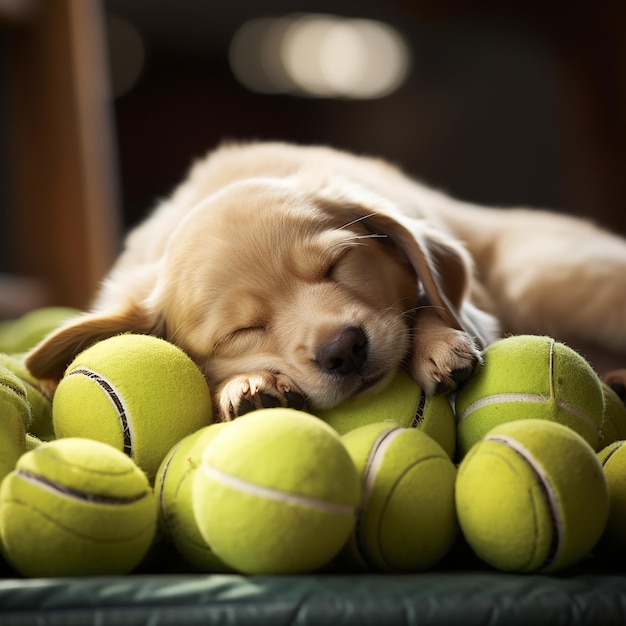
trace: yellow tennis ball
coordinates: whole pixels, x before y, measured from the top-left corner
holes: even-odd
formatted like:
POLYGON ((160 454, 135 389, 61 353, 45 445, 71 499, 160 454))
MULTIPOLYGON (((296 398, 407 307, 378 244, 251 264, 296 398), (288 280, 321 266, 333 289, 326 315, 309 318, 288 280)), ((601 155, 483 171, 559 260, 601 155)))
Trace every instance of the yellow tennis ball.
POLYGON ((626 407, 616 392, 605 382, 601 382, 605 401, 605 409, 603 419, 600 426, 599 439, 596 449, 601 451, 614 442, 626 439, 626 407))
POLYGON ((582 356, 564 344, 544 336, 519 335, 500 340, 490 345, 484 352, 484 364, 460 390, 456 398, 457 432, 457 446, 461 457, 493 427, 507 422, 530 418, 556 421, 569 427, 578 433, 595 449, 598 442, 600 424, 604 414, 604 398, 599 378, 590 365, 582 356))
POLYGON ((48 334, 73 317, 78 316, 81 312, 71 307, 51 306, 34 309, 13 320, 7 320, 0 323, 0 352, 13 354, 25 352, 32 348, 48 334))
POLYGON ((52 422, 52 409, 51 398, 42 382, 30 374, 23 361, 23 356, 19 355, 12 355, 0 354, 0 366, 5 367, 11 371, 21 380, 26 392, 26 396, 30 405, 32 417, 30 424, 26 424, 26 428, 30 433, 43 440, 49 440, 54 439, 54 434, 52 422))
POLYGON ((228 423, 218 423, 203 428, 188 436, 175 445, 163 461, 157 473, 155 481, 155 493, 159 509, 159 526, 183 558, 198 571, 209 572, 225 572, 231 570, 213 551, 199 531, 193 508, 192 494, 193 476, 205 447, 228 423))
POLYGON ((625 441, 615 441, 597 454, 603 468, 608 483, 610 498, 609 516, 601 544, 605 555, 621 558, 626 554, 626 452, 625 441))
POLYGON ((458 534, 458 525, 455 512, 454 491, 456 468, 442 447, 429 436, 420 430, 404 428, 385 422, 363 426, 345 434, 342 439, 360 474, 362 487, 362 497, 355 530, 343 555, 350 562, 376 570, 405 572, 425 570, 435 565, 448 553, 458 534))
POLYGON ((0 488, 0 533, 2 549, 7 561, 19 572, 27 577, 73 576, 114 574, 124 574, 135 568, 146 554, 152 542, 156 526, 156 506, 153 493, 145 475, 126 455, 103 443, 87 439, 70 438, 42 444, 20 458, 14 471, 5 478, 0 488))
POLYGON ((315 414, 334 428, 342 435, 353 429, 364 425, 389 421, 406 428, 417 428, 429 435, 442 446, 451 459, 454 455, 456 442, 456 422, 452 407, 446 396, 441 395, 427 397, 419 385, 405 372, 400 369, 387 385, 382 389, 378 389, 353 397, 334 407, 326 409, 316 409, 315 414))
POLYGON ((44 443, 41 439, 29 433, 26 433, 25 438, 26 448, 26 452, 34 449, 38 447, 44 443))
POLYGON ((556 571, 578 562, 592 550, 603 532, 608 517, 609 497, 607 483, 599 461, 590 445, 573 430, 559 423, 538 419, 527 419, 500 425, 493 429, 470 450, 459 465, 456 487, 457 512, 462 532, 468 544, 483 561, 500 570, 523 573, 556 571))
POLYGON ((152 482, 160 464, 173 445, 189 434, 212 422, 212 405, 207 383, 199 369, 183 351, 167 341, 146 335, 124 334, 101 341, 79 354, 68 367, 56 390, 53 400, 53 425, 57 437, 86 437, 105 442, 126 453, 144 470, 152 482))
POLYGON ((21 380, 6 368, 0 366, 0 480, 13 470, 20 456, 26 452, 25 425, 29 423, 31 418, 30 406, 27 400, 26 390, 21 380))
POLYGON ((356 468, 336 432, 319 419, 301 411, 283 408, 259 410, 239 418, 218 433, 205 449, 193 479, 193 507, 200 532, 219 557, 234 569, 251 574, 282 574, 314 571, 328 564, 342 548, 354 526, 360 491, 356 468))

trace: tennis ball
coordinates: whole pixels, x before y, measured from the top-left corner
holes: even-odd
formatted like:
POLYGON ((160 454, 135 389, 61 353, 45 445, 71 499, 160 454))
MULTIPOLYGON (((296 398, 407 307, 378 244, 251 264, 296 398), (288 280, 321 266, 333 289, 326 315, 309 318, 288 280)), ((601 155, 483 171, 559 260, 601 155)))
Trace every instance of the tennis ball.
POLYGON ((552 420, 568 426, 578 433, 595 449, 598 443, 600 425, 604 411, 604 398, 599 378, 586 360, 571 348, 549 337, 541 336, 519 335, 500 340, 490 345, 484 352, 484 365, 459 391, 456 398, 457 432, 457 445, 461 458, 485 433, 501 423, 530 418, 552 420))
POLYGON ((155 479, 155 494, 158 504, 160 528, 171 541, 181 556, 198 570, 205 572, 225 572, 231 569, 217 557, 198 530, 193 508, 192 494, 193 476, 205 447, 229 423, 219 423, 207 426, 188 436, 175 445, 162 462, 155 479))
POLYGON ((346 542, 354 526, 360 491, 356 468, 336 432, 316 417, 295 409, 277 408, 259 410, 239 418, 220 431, 205 448, 193 479, 192 500, 197 523, 201 534, 219 557, 235 570, 251 574, 276 574, 299 573, 317 570, 330 562, 346 542))
POLYGON ((603 549, 603 553, 620 558, 626 553, 626 452, 625 441, 616 441, 597 453, 598 458, 602 465, 608 484, 610 497, 609 516, 601 544, 603 549))
POLYGON ((22 382, 25 388, 27 400, 29 402, 32 416, 31 422, 25 426, 30 433, 43 440, 49 440, 54 439, 54 434, 52 420, 52 407, 51 398, 43 383, 30 374, 23 361, 23 356, 0 354, 0 365, 12 371, 22 382))
POLYGON ((330 425, 342 435, 355 428, 369 424, 390 421, 406 428, 417 428, 425 432, 438 442, 450 457, 454 456, 456 441, 456 423, 453 410, 447 398, 442 395, 427 397, 419 385, 404 370, 400 370, 383 389, 376 389, 351 398, 332 408, 315 410, 315 414, 330 425))
POLYGON ((7 369, 0 366, 0 480, 13 470, 19 458, 26 450, 25 425, 29 423, 31 418, 30 406, 27 400, 25 388, 20 379, 7 369))
POLYGON ((20 457, 15 470, 6 476, 0 488, 0 534, 3 552, 8 562, 25 577, 124 574, 132 570, 140 563, 152 543, 156 526, 156 506, 153 493, 145 475, 126 455, 108 445, 88 439, 71 438, 43 444, 20 457))
POLYGON ((25 436, 25 441, 26 451, 30 451, 43 444, 44 442, 35 436, 27 432, 25 436))
POLYGON ((500 425, 493 429, 471 449, 459 465, 456 487, 457 514, 463 535, 471 548, 485 562, 500 570, 519 573, 554 572, 578 562, 592 550, 602 534, 607 520, 609 505, 608 487, 600 462, 587 442, 573 430, 559 423, 540 419, 527 419, 500 425))
POLYGON ((443 448, 429 436, 420 430, 403 428, 384 422, 360 427, 345 434, 342 439, 360 474, 362 487, 362 497, 356 525, 350 541, 342 555, 346 561, 373 569, 400 572, 420 571, 432 567, 446 555, 457 537, 458 531, 454 499, 456 468, 443 448))
POLYGON ((600 428, 597 450, 602 450, 615 441, 626 440, 626 407, 618 395, 607 383, 601 381, 605 402, 605 407, 604 416, 600 428))
POLYGON ((212 422, 212 405, 207 383, 199 369, 183 351, 169 342, 147 335, 124 334, 101 341, 79 354, 68 367, 55 392, 52 409, 54 429, 57 437, 86 437, 103 441, 128 454, 147 474, 152 482, 162 460, 179 440, 212 422))
POLYGON ((69 307, 51 306, 38 308, 28 312, 16 319, 3 321, 0 325, 0 352, 12 354, 25 352, 31 349, 48 334, 59 327, 68 320, 80 314, 78 310, 69 307))

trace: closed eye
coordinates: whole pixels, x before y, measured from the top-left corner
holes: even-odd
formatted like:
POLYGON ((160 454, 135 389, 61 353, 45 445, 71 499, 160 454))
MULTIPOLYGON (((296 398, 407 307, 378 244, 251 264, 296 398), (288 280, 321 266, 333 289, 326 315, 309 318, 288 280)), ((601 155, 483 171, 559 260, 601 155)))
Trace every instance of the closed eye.
POLYGON ((341 263, 350 252, 357 250, 363 246, 367 245, 368 240, 373 240, 386 239, 387 235, 374 233, 356 234, 342 239, 327 249, 326 264, 322 266, 322 270, 320 274, 323 280, 332 280, 336 279, 336 270, 341 263))
POLYGON ((265 330, 265 325, 255 325, 253 326, 248 326, 237 328, 223 335, 216 344, 216 349, 233 346, 236 346, 242 342, 253 339, 265 330))
POLYGON ((323 280, 333 280, 338 266, 342 260, 346 255, 349 251, 349 248, 345 248, 341 250, 336 252, 327 262, 322 268, 320 272, 321 278, 323 280))

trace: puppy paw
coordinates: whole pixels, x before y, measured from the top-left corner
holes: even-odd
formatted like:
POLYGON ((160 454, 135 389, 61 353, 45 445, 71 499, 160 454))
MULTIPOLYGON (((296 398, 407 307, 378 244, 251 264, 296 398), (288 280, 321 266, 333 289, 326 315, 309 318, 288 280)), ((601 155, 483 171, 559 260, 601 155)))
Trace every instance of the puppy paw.
POLYGON ((410 372, 414 379, 419 383, 426 394, 431 395, 452 392, 468 379, 482 360, 480 352, 471 337, 465 332, 450 328, 440 328, 426 336, 420 335, 416 338, 414 351, 412 357, 410 372))
POLYGON ((221 383, 215 390, 215 401, 216 417, 221 421, 228 421, 252 411, 263 408, 288 407, 300 410, 305 410, 305 398, 299 388, 286 376, 266 371, 255 371, 232 377, 221 383))

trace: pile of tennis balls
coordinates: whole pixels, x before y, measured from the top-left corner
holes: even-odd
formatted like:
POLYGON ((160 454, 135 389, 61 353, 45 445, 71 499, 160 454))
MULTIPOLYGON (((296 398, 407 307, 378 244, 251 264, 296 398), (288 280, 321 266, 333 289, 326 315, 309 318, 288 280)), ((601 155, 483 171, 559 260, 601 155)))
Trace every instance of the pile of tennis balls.
POLYGON ((200 371, 182 350, 158 338, 125 333, 96 343, 77 356, 67 369, 51 401, 23 367, 20 355, 0 355, 0 543, 5 560, 19 573, 28 577, 122 574, 134 571, 154 552, 171 545, 193 571, 256 574, 296 574, 321 571, 418 572, 433 568, 458 549, 464 554, 467 547, 486 565, 509 573, 552 573, 573 565, 592 555, 626 554, 626 407, 577 352, 546 336, 516 336, 497 341, 484 351, 484 364, 453 398, 426 397, 419 386, 400 370, 384 388, 312 414, 284 408, 258 410, 227 423, 214 423, 210 392, 200 371))

